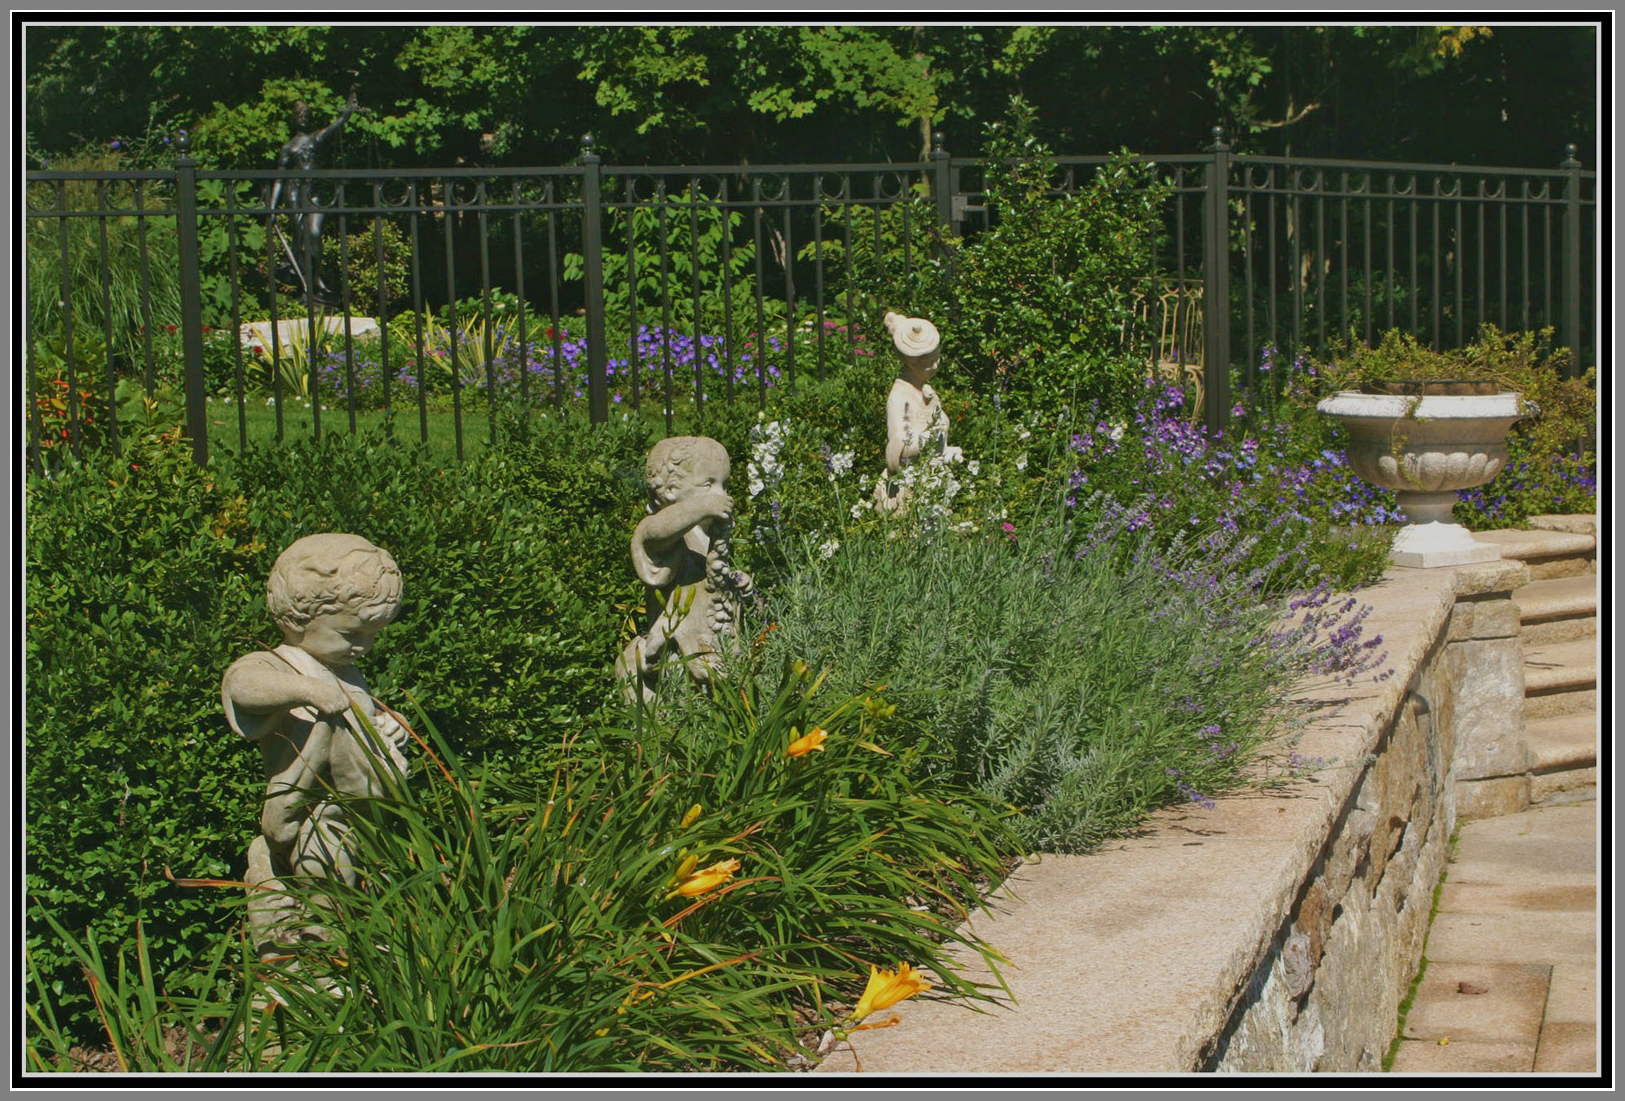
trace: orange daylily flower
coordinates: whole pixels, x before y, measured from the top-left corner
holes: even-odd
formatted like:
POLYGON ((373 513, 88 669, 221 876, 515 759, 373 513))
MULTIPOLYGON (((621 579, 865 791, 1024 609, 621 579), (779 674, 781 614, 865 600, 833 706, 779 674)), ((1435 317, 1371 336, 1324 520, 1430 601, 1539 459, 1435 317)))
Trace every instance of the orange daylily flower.
POLYGON ((741 867, 741 862, 735 858, 730 858, 685 876, 671 894, 691 898, 707 893, 727 882, 741 867))
POLYGON ((813 728, 807 734, 792 741, 787 750, 787 755, 793 758, 802 757, 813 751, 823 751, 824 747, 822 743, 827 739, 827 734, 820 728, 813 728))
POLYGON ((851 1017, 854 1022, 859 1021, 870 1014, 890 1007, 901 1001, 930 989, 930 985, 921 978, 920 973, 905 962, 899 964, 898 971, 883 970, 871 964, 868 983, 851 1017))

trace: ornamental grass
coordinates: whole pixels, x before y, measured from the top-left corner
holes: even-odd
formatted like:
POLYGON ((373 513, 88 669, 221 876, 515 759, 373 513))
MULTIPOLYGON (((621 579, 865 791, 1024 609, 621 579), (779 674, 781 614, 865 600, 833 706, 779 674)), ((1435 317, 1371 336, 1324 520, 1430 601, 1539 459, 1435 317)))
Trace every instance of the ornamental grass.
MULTIPOLYGON (((682 725, 641 713, 629 727, 563 743, 547 781, 530 787, 467 767, 422 717, 419 760, 413 776, 376 799, 345 800, 359 884, 288 885, 328 934, 294 941, 279 958, 256 960, 241 937, 221 938, 206 965, 169 978, 149 963, 139 936, 137 963, 114 962, 52 921, 89 976, 109 1051, 123 1070, 400 1071, 654 1071, 780 1068, 801 1050, 797 1039, 850 1021, 876 968, 901 958, 935 973, 945 991, 975 996, 997 992, 963 975, 946 950, 959 944, 997 972, 998 953, 955 927, 1012 844, 1003 814, 989 802, 918 775, 909 758, 876 742, 875 723, 887 707, 874 696, 835 699, 804 668, 769 677, 752 670, 716 684, 713 708, 694 698, 659 708, 682 725), (816 727, 827 734, 822 753, 790 758, 791 731, 816 727)), ((51 990, 36 982, 25 1047, 31 1070, 74 1069, 83 1051, 57 1022, 51 990)), ((246 895, 241 882, 181 879, 179 889, 218 892, 221 907, 241 911, 246 895)))

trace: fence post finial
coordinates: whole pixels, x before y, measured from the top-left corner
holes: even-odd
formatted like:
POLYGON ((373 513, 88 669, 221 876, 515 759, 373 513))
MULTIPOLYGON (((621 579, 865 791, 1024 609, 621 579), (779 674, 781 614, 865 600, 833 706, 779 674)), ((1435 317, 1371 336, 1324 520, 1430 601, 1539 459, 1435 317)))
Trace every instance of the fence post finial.
POLYGON ((582 140, 582 146, 581 159, 584 163, 589 162, 595 163, 601 160, 595 149, 596 143, 595 137, 590 132, 583 135, 582 140))
POLYGON ((176 139, 176 147, 177 151, 180 156, 190 156, 190 150, 189 131, 182 129, 177 132, 176 139))
POLYGON ((1565 157, 1559 167, 1568 170, 1578 169, 1582 166, 1577 157, 1578 147, 1576 143, 1571 142, 1566 144, 1564 149, 1565 157))
POLYGON ((940 130, 933 130, 931 136, 932 145, 931 152, 934 157, 943 156, 947 155, 945 148, 945 134, 940 130))
POLYGON ((1223 128, 1215 124, 1210 131, 1211 142, 1206 152, 1230 152, 1230 146, 1225 142, 1223 128))

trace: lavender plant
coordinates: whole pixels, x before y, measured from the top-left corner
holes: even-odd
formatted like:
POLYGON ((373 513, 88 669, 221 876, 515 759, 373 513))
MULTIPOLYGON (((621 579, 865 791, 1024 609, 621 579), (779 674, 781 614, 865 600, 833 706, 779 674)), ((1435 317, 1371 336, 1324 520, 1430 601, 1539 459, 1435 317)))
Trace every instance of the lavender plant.
POLYGON ((1157 806, 1184 800, 1199 802, 1246 782, 1248 766, 1286 733, 1298 712, 1282 699, 1282 686, 1302 676, 1378 676, 1380 638, 1365 639, 1359 603, 1334 599, 1329 582, 1287 600, 1266 595, 1284 567, 1285 550, 1260 560, 1259 537, 1208 524, 1159 544, 1138 509, 1101 498, 1070 512, 1098 517, 1080 524, 1058 509, 976 535, 943 530, 928 547, 873 527, 848 530, 833 554, 809 553, 772 599, 768 652, 802 655, 831 669, 831 683, 841 692, 883 682, 891 686, 899 723, 989 796, 1022 809, 1017 828, 1029 848, 1080 852, 1135 824, 1157 806))

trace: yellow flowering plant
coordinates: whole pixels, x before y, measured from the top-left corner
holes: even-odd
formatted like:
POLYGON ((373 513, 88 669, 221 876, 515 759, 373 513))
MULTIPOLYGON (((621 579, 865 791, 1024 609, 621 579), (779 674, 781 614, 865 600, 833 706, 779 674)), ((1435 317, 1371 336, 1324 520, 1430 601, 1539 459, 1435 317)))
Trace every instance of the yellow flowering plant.
MULTIPOLYGON (((682 875, 676 886, 667 897, 681 896, 687 898, 695 898, 723 885, 739 871, 742 865, 738 858, 728 858, 699 871, 691 870, 682 875)), ((691 869, 697 863, 697 859, 691 856, 683 863, 691 869)))
POLYGON ((896 971, 883 969, 871 964, 868 984, 848 1020, 854 1025, 874 1013, 891 1007, 902 1001, 932 988, 907 962, 900 962, 896 971))
POLYGON ((786 751, 787 755, 792 758, 797 758, 805 756, 814 751, 822 752, 828 736, 826 732, 820 728, 815 727, 806 734, 798 737, 798 728, 792 726, 791 730, 792 740, 786 751))
POLYGON ((944 992, 970 998, 998 996, 1003 959, 960 924, 984 889, 1003 876, 1003 853, 1013 852, 1008 809, 995 807, 945 777, 920 744, 891 740, 890 704, 879 684, 849 696, 830 695, 821 667, 785 659, 776 676, 762 674, 744 654, 742 662, 721 670, 707 691, 694 691, 674 678, 654 705, 633 713, 628 745, 602 752, 605 759, 642 759, 663 777, 654 796, 677 833, 649 839, 650 851, 664 854, 659 896, 667 903, 664 927, 678 939, 730 946, 802 977, 801 997, 834 990, 863 1013, 830 1022, 844 1032, 881 1027, 882 1010, 938 985, 944 992), (996 976, 991 982, 970 977, 946 950, 956 944, 996 976), (874 968, 867 993, 852 957, 907 962, 874 968), (693 804, 703 804, 704 815, 679 828, 693 804))

